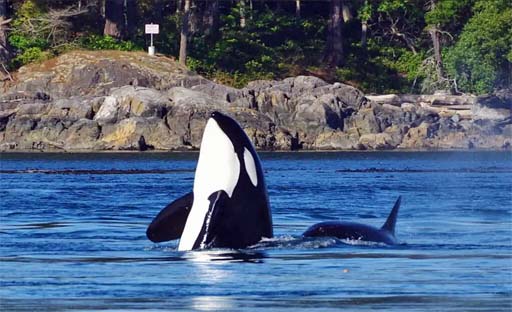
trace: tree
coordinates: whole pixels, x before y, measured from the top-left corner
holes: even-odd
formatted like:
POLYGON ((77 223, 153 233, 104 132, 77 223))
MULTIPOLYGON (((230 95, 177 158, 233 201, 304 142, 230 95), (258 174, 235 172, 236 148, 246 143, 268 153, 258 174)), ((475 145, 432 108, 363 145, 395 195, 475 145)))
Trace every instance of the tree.
POLYGON ((125 27, 124 8, 125 0, 106 0, 105 5, 105 19, 104 34, 115 38, 120 39, 124 36, 125 32, 125 27))
MULTIPOLYGON (((444 78, 442 61, 441 52, 440 27, 440 26, 437 22, 428 26, 428 32, 431 38, 434 53, 435 67, 437 75, 437 80, 441 80, 444 78)), ((436 10, 436 0, 430 0, 429 6, 431 12, 436 10)))
POLYGON ((245 0, 240 0, 239 4, 240 22, 240 26, 241 28, 245 28, 246 26, 246 7, 245 0))
POLYGON ((347 23, 353 18, 350 6, 349 5, 346 0, 344 1, 342 1, 342 12, 343 20, 346 24, 347 23))
POLYGON ((137 5, 136 0, 124 0, 124 20, 125 38, 132 38, 133 35, 135 31, 134 27, 135 25, 136 11, 137 5))
POLYGON ((8 13, 8 5, 7 0, 0 0, 0 63, 8 64, 11 54, 8 44, 7 35, 7 26, 10 21, 8 13))
POLYGON ((342 32, 342 0, 331 0, 328 27, 327 41, 326 46, 326 50, 324 60, 328 67, 334 68, 334 67, 342 65, 343 61, 343 55, 342 32))
POLYGON ((205 22, 206 29, 205 33, 209 35, 214 34, 217 32, 219 25, 219 0, 208 0, 206 4, 206 10, 205 8, 206 17, 204 22, 205 22))
POLYGON ((376 1, 376 9, 377 13, 376 20, 378 24, 377 30, 380 36, 390 41, 399 41, 405 44, 410 51, 414 54, 418 54, 418 42, 423 33, 424 23, 423 17, 424 13, 422 9, 424 6, 424 0, 383 0, 381 1, 376 1))
POLYGON ((186 65, 187 52, 187 47, 189 32, 189 26, 190 12, 191 0, 183 0, 185 1, 184 5, 182 23, 180 41, 179 59, 179 63, 183 65, 186 65))
POLYGON ((428 10, 425 14, 424 18, 427 25, 426 28, 430 38, 433 55, 427 58, 424 62, 426 77, 423 83, 423 89, 427 91, 432 91, 438 89, 447 89, 458 88, 454 84, 453 80, 447 78, 444 68, 442 52, 443 46, 447 46, 450 40, 453 40, 458 29, 460 28, 462 12, 468 8, 468 4, 473 0, 428 0, 426 4, 428 10))
POLYGON ((456 79, 459 87, 466 92, 485 93, 491 92, 496 88, 509 88, 512 84, 512 8, 508 0, 477 0, 472 8, 474 14, 465 25, 455 45, 446 52, 445 63, 447 72, 456 79))
POLYGON ((363 4, 359 9, 358 14, 358 18, 360 19, 361 23, 361 47, 366 50, 367 45, 368 23, 368 22, 371 18, 372 14, 372 7, 371 2, 370 4, 368 0, 365 0, 363 4))

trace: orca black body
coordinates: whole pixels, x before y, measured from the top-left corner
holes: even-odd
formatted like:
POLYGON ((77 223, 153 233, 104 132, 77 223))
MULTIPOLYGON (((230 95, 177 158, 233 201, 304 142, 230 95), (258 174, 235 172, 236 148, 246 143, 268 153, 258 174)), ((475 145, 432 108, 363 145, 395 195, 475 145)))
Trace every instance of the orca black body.
POLYGON ((390 245, 399 244, 395 236, 395 228, 396 220, 401 201, 401 195, 397 200, 385 224, 380 229, 375 227, 363 224, 351 222, 332 221, 328 222, 322 222, 314 225, 307 229, 303 234, 304 237, 335 237, 341 239, 366 241, 373 242, 382 243, 390 245))
POLYGON ((264 237, 269 238, 273 236, 271 213, 261 163, 252 143, 238 123, 228 116, 218 112, 213 112, 204 131, 197 168, 196 167, 193 192, 185 195, 170 204, 159 213, 148 227, 146 234, 151 241, 158 242, 180 239, 178 250, 190 250, 216 247, 229 248, 243 248, 257 243, 264 237))

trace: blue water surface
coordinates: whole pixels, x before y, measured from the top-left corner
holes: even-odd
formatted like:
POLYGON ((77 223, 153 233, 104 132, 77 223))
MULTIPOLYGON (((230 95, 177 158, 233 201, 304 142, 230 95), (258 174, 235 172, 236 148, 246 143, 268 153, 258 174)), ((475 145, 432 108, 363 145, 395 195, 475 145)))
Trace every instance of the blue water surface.
POLYGON ((49 311, 98 310, 280 310, 303 311, 332 309, 420 311, 429 310, 456 311, 512 311, 512 157, 510 152, 393 152, 305 153, 261 153, 272 208, 275 237, 244 250, 221 250, 177 252, 177 242, 153 244, 145 236, 146 226, 165 205, 192 189, 197 153, 0 154, 0 310, 45 310, 49 311), (302 239, 299 235, 316 221, 339 220, 361 222, 381 227, 399 194, 403 197, 396 230, 400 245, 390 246, 341 241, 332 238, 302 239))

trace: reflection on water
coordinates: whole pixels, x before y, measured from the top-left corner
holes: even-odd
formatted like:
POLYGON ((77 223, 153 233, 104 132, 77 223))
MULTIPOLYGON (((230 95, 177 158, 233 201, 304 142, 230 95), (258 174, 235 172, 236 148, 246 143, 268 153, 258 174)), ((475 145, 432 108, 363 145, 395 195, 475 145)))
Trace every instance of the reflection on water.
POLYGON ((215 249, 211 250, 206 250, 187 252, 184 253, 184 258, 185 258, 196 263, 205 263, 221 261, 224 262, 234 262, 263 263, 263 260, 266 256, 263 251, 249 250, 241 250, 219 249, 215 249))
POLYGON ((217 296, 218 297, 210 296, 200 296, 196 297, 191 297, 191 308, 201 311, 223 311, 230 310, 235 308, 235 303, 231 298, 227 297, 223 297, 217 296))
POLYGON ((249 297, 245 298, 225 296, 195 296, 191 297, 149 298, 101 299, 97 298, 71 299, 2 299, 0 306, 4 311, 125 311, 175 311, 180 310, 215 311, 227 311, 240 310, 263 311, 275 310, 300 311, 304 310, 311 311, 337 311, 341 310, 358 311, 423 311, 427 310, 442 311, 510 311, 510 298, 504 295, 475 298, 460 296, 453 297, 440 295, 436 296, 370 296, 351 298, 302 297, 298 298, 280 297, 253 298, 249 297))

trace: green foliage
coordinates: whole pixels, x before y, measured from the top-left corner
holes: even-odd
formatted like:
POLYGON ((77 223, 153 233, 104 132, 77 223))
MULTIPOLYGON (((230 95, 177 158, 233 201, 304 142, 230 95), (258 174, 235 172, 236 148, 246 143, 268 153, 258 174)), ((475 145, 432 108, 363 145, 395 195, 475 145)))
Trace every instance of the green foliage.
POLYGON ((446 66, 448 71, 457 81, 460 88, 466 92, 485 93, 490 92, 496 87, 505 86, 510 83, 511 78, 508 69, 512 47, 512 7, 507 5, 508 0, 480 0, 475 5, 475 13, 465 26, 456 44, 446 52, 446 66))
POLYGON ((14 66, 18 67, 24 65, 34 62, 38 62, 43 61, 49 59, 52 55, 51 53, 42 51, 39 47, 32 47, 25 50, 20 54, 15 57, 12 61, 14 65, 14 66))
MULTIPOLYGON (((187 65, 207 78, 238 87, 244 86, 248 81, 259 79, 277 79, 295 75, 316 73, 321 76, 352 84, 368 92, 378 93, 391 92, 431 92, 439 88, 448 88, 453 81, 457 82, 459 90, 465 92, 486 93, 497 87, 509 86, 512 82, 510 70, 512 61, 512 8, 509 0, 346 0, 356 17, 343 25, 344 65, 333 70, 323 63, 328 27, 328 6, 321 2, 303 2, 301 17, 297 19, 292 5, 282 5, 280 10, 272 10, 273 4, 255 3, 253 10, 245 6, 246 25, 243 29, 240 24, 240 2, 222 2, 220 6, 220 20, 216 29, 208 25, 210 2, 196 2, 192 8, 187 65), (432 40, 428 33, 433 27, 441 32, 442 62, 445 68, 440 78, 432 55, 432 40), (368 26, 366 46, 360 43, 362 21, 368 26)), ((135 2, 137 16, 127 14, 131 27, 129 40, 121 41, 103 35, 104 20, 101 16, 100 2, 82 1, 89 4, 87 13, 60 15, 58 24, 52 21, 56 11, 70 13, 70 7, 76 8, 77 0, 25 0, 13 2, 15 13, 8 39, 16 55, 11 65, 15 67, 42 60, 74 48, 97 50, 109 49, 128 51, 139 50, 149 45, 149 36, 144 34, 144 24, 151 22, 160 24, 161 33, 153 38, 159 53, 178 56, 182 15, 175 13, 175 2, 166 0, 143 0, 135 2)))
POLYGON ((137 46, 131 41, 125 41, 119 40, 107 35, 105 36, 95 35, 94 34, 89 36, 81 38, 80 41, 80 47, 91 50, 111 50, 130 51, 141 50, 141 48, 137 46))
POLYGON ((361 7, 358 10, 358 18, 362 21, 367 21, 371 19, 373 12, 373 8, 371 4, 368 0, 365 0, 361 7))
POLYGON ((9 36, 9 42, 11 46, 22 51, 35 47, 40 49, 46 49, 50 46, 49 45, 48 41, 43 38, 32 37, 24 35, 20 33, 14 33, 9 36))
POLYGON ((464 16, 460 14, 461 10, 465 9, 474 0, 437 0, 434 8, 425 14, 425 20, 427 24, 432 25, 439 25, 443 26, 456 21, 459 17, 460 18, 464 16))
POLYGON ((272 79, 286 75, 291 68, 286 64, 299 64, 306 65, 318 62, 318 51, 322 51, 323 41, 318 39, 323 37, 323 27, 317 27, 323 24, 316 18, 303 19, 299 20, 290 15, 280 14, 267 9, 253 12, 253 19, 248 19, 246 27, 242 29, 239 24, 239 11, 236 7, 228 14, 222 17, 222 25, 219 31, 218 38, 212 41, 207 35, 195 36, 192 42, 190 51, 191 59, 187 63, 193 69, 210 78, 228 82, 232 85, 240 87, 252 80, 263 79, 272 79), (231 75, 231 79, 226 79, 227 75, 231 75))
POLYGON ((31 21, 40 18, 45 12, 46 8, 34 1, 29 0, 24 2, 16 13, 16 17, 12 23, 12 31, 9 37, 9 42, 11 46, 22 51, 35 47, 39 48, 41 50, 49 47, 49 42, 44 36, 36 36, 32 31, 31 33, 30 28, 38 27, 40 25, 32 25, 31 21))
POLYGON ((359 47, 355 45, 351 48, 352 53, 347 56, 347 60, 345 66, 336 70, 336 80, 345 81, 362 89, 366 92, 375 93, 407 93, 415 90, 416 85, 415 82, 424 78, 420 69, 424 55, 420 53, 415 54, 404 48, 399 48, 391 45, 383 46, 377 41, 370 39, 368 43, 368 48, 365 52, 359 47))

